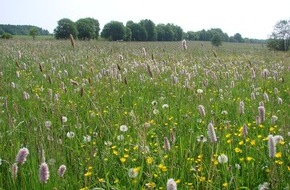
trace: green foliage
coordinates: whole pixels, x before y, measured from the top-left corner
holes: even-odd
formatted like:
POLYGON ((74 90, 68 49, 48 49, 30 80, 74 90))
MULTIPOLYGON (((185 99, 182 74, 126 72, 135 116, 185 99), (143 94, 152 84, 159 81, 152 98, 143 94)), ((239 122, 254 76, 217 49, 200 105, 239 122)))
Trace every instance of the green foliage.
POLYGON ((99 23, 96 19, 90 18, 81 18, 83 19, 79 19, 76 23, 77 28, 78 32, 78 39, 84 40, 97 39, 99 35, 100 27, 99 28, 99 23))
POLYGON ((140 24, 136 23, 135 23, 132 21, 128 21, 126 25, 127 28, 129 28, 132 34, 131 39, 133 41, 146 41, 148 37, 147 31, 146 31, 145 27, 140 24))
POLYGON ((35 26, 27 25, 8 25, 0 24, 0 35, 5 32, 14 35, 29 35, 30 33, 31 28, 36 28, 38 32, 39 35, 49 35, 49 31, 35 26))
POLYGON ((32 36, 33 39, 36 39, 34 38, 38 35, 38 31, 37 28, 33 27, 30 29, 29 35, 32 36))
POLYGON ((146 31, 146 32, 148 36, 146 40, 149 41, 156 41, 157 39, 157 32, 156 27, 154 23, 154 22, 149 19, 144 19, 146 20, 142 20, 138 23, 142 26, 145 27, 146 31))
POLYGON ((125 33, 124 40, 127 41, 131 41, 132 37, 132 33, 130 28, 129 27, 125 27, 125 33))
POLYGON ((244 42, 244 41, 240 33, 236 33, 233 37, 235 43, 236 42, 240 43, 244 42))
POLYGON ((3 39, 12 39, 13 37, 14 36, 9 33, 3 33, 1 37, 3 39))
POLYGON ((267 47, 274 50, 283 51, 287 51, 289 50, 290 42, 290 20, 281 20, 275 24, 273 32, 270 38, 267 42, 267 47))
POLYGON ((115 21, 111 21, 111 22, 106 24, 103 29, 101 33, 101 36, 106 39, 115 41, 120 40, 124 40, 124 39, 126 33, 126 29, 122 22, 115 21))
POLYGON ((218 46, 222 45, 222 38, 220 34, 218 33, 214 33, 211 39, 211 44, 214 46, 218 46))
POLYGON ((57 39, 69 39, 71 33, 75 39, 76 38, 78 33, 77 28, 74 22, 71 20, 67 18, 64 18, 58 21, 58 26, 57 26, 54 31, 56 40, 57 39))

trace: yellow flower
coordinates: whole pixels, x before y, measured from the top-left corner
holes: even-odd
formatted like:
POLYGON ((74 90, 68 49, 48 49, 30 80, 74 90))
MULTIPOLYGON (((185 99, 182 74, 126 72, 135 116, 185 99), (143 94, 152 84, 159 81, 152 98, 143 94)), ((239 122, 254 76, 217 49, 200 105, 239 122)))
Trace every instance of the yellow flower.
POLYGON ((119 179, 115 179, 114 181, 114 185, 115 184, 119 183, 119 179))
POLYGON ((284 162, 280 160, 276 160, 275 163, 279 165, 282 165, 283 163, 284 162))
POLYGON ((182 181, 179 179, 178 178, 175 182, 177 183, 175 184, 178 184, 182 181))
POLYGON ((153 162, 153 158, 151 157, 147 157, 146 162, 148 165, 152 164, 153 162))
POLYGON ((105 182, 104 178, 98 178, 98 180, 100 183, 104 183, 105 182))
POLYGON ((146 183, 146 187, 150 189, 154 189, 156 186, 157 185, 153 182, 148 182, 150 183, 146 183))
POLYGON ((238 153, 242 153, 242 150, 241 149, 237 147, 236 149, 235 147, 235 152, 238 153))
POLYGON ((254 158, 248 156, 246 159, 248 161, 254 160, 254 158))
POLYGON ((254 146, 256 145, 256 141, 255 140, 251 140, 250 143, 253 147, 254 146))
POLYGON ((91 176, 92 174, 93 173, 89 171, 85 173, 84 176, 87 177, 91 176))
POLYGON ((282 157, 282 153, 281 152, 277 152, 275 155, 276 158, 281 158, 282 157))
POLYGON ((290 171, 290 166, 287 167, 288 171, 290 171))
POLYGON ((228 187, 228 183, 226 182, 221 185, 226 188, 228 187))
POLYGON ((85 188, 81 188, 80 190, 89 190, 89 188, 87 187, 83 187, 85 188))
POLYGON ((165 165, 161 164, 158 165, 160 166, 158 166, 161 171, 166 172, 167 171, 167 167, 165 165))
POLYGON ((127 162, 126 161, 126 158, 122 157, 121 159, 120 157, 120 161, 123 163, 127 162))
POLYGON ((206 181, 206 178, 203 176, 199 178, 199 181, 202 182, 206 181))

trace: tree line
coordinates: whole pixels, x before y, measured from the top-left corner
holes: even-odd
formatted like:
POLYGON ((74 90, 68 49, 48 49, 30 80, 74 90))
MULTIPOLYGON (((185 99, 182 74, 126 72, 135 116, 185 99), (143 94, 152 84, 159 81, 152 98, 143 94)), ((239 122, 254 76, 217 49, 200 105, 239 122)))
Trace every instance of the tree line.
POLYGON ((4 24, 0 24, 0 35, 3 35, 5 33, 12 35, 30 35, 30 32, 32 28, 34 28, 36 29, 38 34, 41 35, 49 35, 49 31, 36 26, 28 25, 14 25, 4 24))
POLYGON ((243 38, 241 34, 237 33, 233 36, 229 36, 228 34, 223 32, 220 28, 215 28, 208 30, 203 30, 195 32, 193 31, 184 32, 180 26, 173 24, 168 23, 166 24, 155 24, 152 20, 148 19, 144 19, 137 23, 130 20, 125 25, 121 22, 117 21, 112 21, 104 25, 101 33, 98 20, 91 18, 82 18, 75 22, 67 18, 62 18, 64 19, 59 20, 57 26, 54 31, 55 37, 57 39, 68 39, 70 34, 75 38, 82 40, 99 39, 99 33, 101 37, 107 40, 114 41, 180 41, 184 39, 192 41, 210 41, 214 38, 220 38, 221 41, 226 42, 236 42, 241 43, 245 42, 258 43, 262 43, 266 41, 263 40, 243 38))

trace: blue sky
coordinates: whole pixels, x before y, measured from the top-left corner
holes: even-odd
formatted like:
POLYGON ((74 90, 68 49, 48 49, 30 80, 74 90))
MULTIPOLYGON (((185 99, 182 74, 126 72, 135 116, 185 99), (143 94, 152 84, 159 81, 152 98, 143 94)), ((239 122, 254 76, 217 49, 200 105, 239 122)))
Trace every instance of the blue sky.
POLYGON ((155 24, 164 23, 172 23, 181 26, 184 31, 198 31, 203 29, 220 28, 231 36, 238 32, 244 37, 266 39, 271 33, 276 22, 282 19, 290 19, 290 14, 289 10, 290 4, 290 0, 197 0, 124 0, 10 0, 1 2, 0 11, 0 24, 18 24, 35 25, 53 32, 57 25, 57 21, 63 18, 68 18, 76 22, 79 18, 92 17, 99 21, 101 28, 107 23, 113 20, 123 22, 125 25, 128 20, 138 22, 142 19, 151 19, 155 24))

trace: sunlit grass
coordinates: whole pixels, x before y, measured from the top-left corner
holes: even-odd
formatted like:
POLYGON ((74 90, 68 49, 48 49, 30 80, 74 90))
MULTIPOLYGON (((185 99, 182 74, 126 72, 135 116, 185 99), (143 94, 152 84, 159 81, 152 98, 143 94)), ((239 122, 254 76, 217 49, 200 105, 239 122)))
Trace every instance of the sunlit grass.
POLYGON ((0 188, 7 189, 92 189, 97 188, 110 189, 166 189, 167 182, 172 178, 179 189, 256 189, 260 188, 279 189, 289 188, 290 169, 289 154, 289 95, 290 89, 289 62, 289 53, 271 52, 261 45, 245 44, 226 44, 214 50, 209 43, 187 42, 188 49, 184 52, 181 42, 122 43, 112 42, 76 42, 75 49, 71 48, 69 41, 21 40, 2 41, 0 45, 1 96, 0 139, 0 188), (26 162, 22 164, 17 163, 18 171, 13 175, 13 167, 19 150, 24 147, 29 150, 26 162), (269 157, 268 138, 269 134, 276 138, 274 159, 269 157), (50 178, 45 179, 45 175, 39 176, 41 163, 47 163, 50 178), (208 133, 209 123, 213 124, 217 142, 212 141, 208 133), (258 106, 265 107, 265 121, 260 121, 258 106), (60 176, 60 168, 63 164, 66 168, 65 173, 60 176), (199 105, 204 107, 204 114, 200 114, 199 105), (244 102, 244 111, 239 107, 244 102), (145 56, 142 47, 147 51, 145 56))

